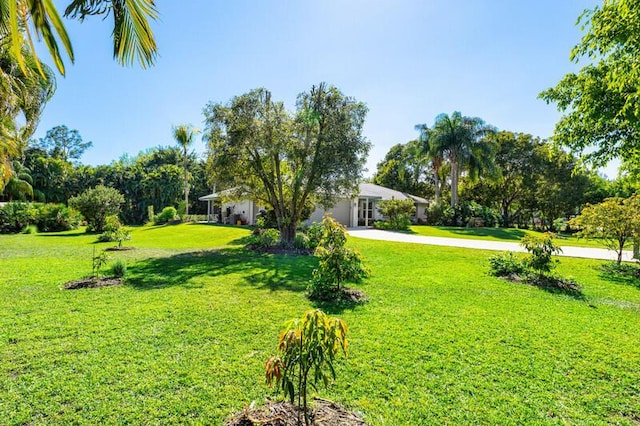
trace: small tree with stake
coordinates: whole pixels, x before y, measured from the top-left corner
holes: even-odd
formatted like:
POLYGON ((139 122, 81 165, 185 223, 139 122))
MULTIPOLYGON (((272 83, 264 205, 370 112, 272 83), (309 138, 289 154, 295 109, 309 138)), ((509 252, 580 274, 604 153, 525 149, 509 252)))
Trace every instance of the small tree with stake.
MULTIPOLYGON (((305 424, 309 425, 307 398, 308 393, 307 388, 310 383, 315 388, 320 381, 327 387, 331 378, 335 379, 336 375, 333 364, 337 354, 341 351, 346 357, 348 345, 347 337, 348 329, 347 324, 337 318, 330 318, 320 309, 306 311, 301 318, 290 321, 279 336, 278 350, 279 355, 271 356, 265 366, 267 384, 271 385, 275 383, 289 398, 292 404, 297 400, 298 409, 304 413, 305 424)), ((297 424, 301 424, 299 415, 297 424)))

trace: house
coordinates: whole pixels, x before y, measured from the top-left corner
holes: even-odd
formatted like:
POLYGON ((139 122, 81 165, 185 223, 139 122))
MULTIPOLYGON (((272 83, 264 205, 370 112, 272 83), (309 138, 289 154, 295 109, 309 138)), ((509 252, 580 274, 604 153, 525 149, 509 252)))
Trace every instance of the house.
MULTIPOLYGON (((325 213, 330 213, 335 220, 348 227, 373 226, 373 221, 385 219, 378 210, 378 203, 383 200, 399 199, 397 200, 411 199, 417 208, 413 220, 426 219, 426 213, 429 203, 427 199, 369 183, 360 183, 358 195, 351 199, 339 199, 334 206, 327 209, 318 206, 305 223, 309 224, 321 221, 325 213)), ((235 224, 239 223, 251 225, 255 223, 258 213, 265 208, 254 201, 246 200, 222 203, 219 208, 214 206, 214 201, 221 199, 225 191, 204 196, 199 198, 199 200, 208 202, 209 221, 235 224)))

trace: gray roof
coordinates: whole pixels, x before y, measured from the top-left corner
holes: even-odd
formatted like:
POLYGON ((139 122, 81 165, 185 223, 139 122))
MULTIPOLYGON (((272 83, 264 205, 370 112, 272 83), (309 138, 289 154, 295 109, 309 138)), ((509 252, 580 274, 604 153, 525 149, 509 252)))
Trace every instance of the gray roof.
POLYGON ((384 200, 398 199, 399 200, 411 199, 418 204, 428 204, 429 202, 424 198, 405 193, 370 183, 361 183, 359 186, 359 197, 376 198, 384 200))

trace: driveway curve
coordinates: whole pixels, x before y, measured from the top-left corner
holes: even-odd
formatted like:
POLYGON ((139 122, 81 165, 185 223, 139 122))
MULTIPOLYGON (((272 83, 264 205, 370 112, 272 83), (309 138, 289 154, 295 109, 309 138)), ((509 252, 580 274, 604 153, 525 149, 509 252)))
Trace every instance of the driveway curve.
MULTIPOLYGON (((432 245, 476 249, 487 250, 504 251, 527 252, 519 243, 483 240, 423 236, 375 229, 358 229, 354 228, 348 230, 349 235, 359 238, 388 241, 432 245)), ((600 248, 594 248, 567 246, 561 246, 562 252, 559 256, 609 260, 617 260, 617 254, 611 250, 600 248)), ((634 261, 631 251, 623 251, 623 261, 634 261)))

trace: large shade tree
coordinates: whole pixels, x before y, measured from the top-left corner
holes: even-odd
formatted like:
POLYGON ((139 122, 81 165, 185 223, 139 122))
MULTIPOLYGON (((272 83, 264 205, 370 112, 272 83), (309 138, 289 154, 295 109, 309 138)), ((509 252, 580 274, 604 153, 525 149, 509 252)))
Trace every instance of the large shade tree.
POLYGON ((451 206, 456 207, 458 200, 458 189, 460 176, 465 170, 472 179, 482 174, 496 170, 493 162, 494 156, 494 143, 487 136, 495 133, 496 129, 479 118, 462 116, 461 112, 454 112, 451 116, 444 114, 438 115, 432 128, 427 132, 422 131, 422 138, 428 137, 428 152, 431 151, 433 156, 446 160, 450 166, 451 194, 451 206))
POLYGON ((173 136, 182 150, 183 159, 184 187, 185 214, 189 215, 189 178, 188 165, 189 159, 188 148, 195 142, 195 138, 200 131, 194 128, 190 125, 180 125, 172 127, 173 136))
POLYGON ((615 157, 629 158, 640 150, 640 63, 638 59, 640 55, 640 0, 606 0, 602 5, 583 12, 578 21, 586 33, 572 51, 569 59, 575 63, 585 60, 586 64, 578 72, 566 74, 556 86, 541 93, 540 97, 548 103, 555 103, 564 114, 556 125, 554 135, 555 140, 576 151, 586 153, 586 159, 598 166, 615 157))
POLYGON ((367 108, 364 104, 344 95, 335 87, 323 83, 297 96, 296 114, 288 113, 282 103, 274 101, 267 89, 258 89, 234 98, 227 104, 208 104, 204 111, 206 124, 205 137, 209 144, 209 170, 217 184, 237 188, 236 196, 250 197, 273 209, 281 234, 282 243, 289 246, 293 243, 296 228, 310 202, 330 206, 339 197, 348 197, 356 191, 371 144, 362 135, 367 108))

